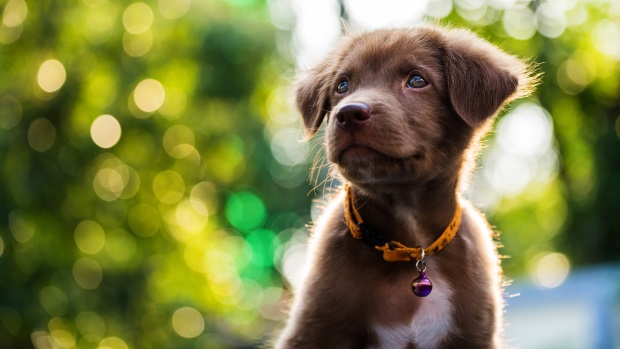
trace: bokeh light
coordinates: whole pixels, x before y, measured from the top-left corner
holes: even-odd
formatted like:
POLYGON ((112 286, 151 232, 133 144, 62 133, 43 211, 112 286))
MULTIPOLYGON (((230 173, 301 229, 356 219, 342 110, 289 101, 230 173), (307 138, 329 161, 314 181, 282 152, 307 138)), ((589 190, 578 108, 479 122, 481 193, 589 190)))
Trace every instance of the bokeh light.
POLYGON ((150 31, 145 31, 145 32, 138 34, 125 33, 123 37, 123 46, 124 50, 129 56, 134 57, 139 57, 143 56, 149 52, 152 47, 154 38, 150 31))
POLYGON ((100 252, 104 246, 106 241, 106 235, 102 227, 97 222, 86 220, 79 223, 75 228, 74 237, 77 247, 83 252, 89 254, 96 254, 100 252))
POLYGON ((34 235, 36 231, 36 227, 25 217, 17 211, 11 211, 8 216, 9 226, 11 232, 15 240, 20 243, 25 243, 29 241, 34 235))
POLYGON ((136 86, 133 97, 136 105, 142 111, 149 113, 153 112, 160 108, 164 102, 165 96, 165 91, 163 85, 159 81, 152 79, 145 79, 136 86))
POLYGON ((169 19, 177 19, 185 15, 188 11, 190 7, 191 0, 159 0, 159 9, 161 14, 165 17, 169 19))
POLYGON ((5 5, 2 18, 2 24, 7 27, 12 28, 22 25, 27 16, 28 12, 28 8, 26 2, 23 0, 9 0, 5 5))
POLYGON ((254 229, 260 226, 266 219, 266 213, 263 201, 254 194, 249 192, 242 192, 231 195, 226 205, 226 216, 231 225, 240 230, 246 232, 254 229))
POLYGON ((101 267, 99 263, 92 259, 88 258, 80 258, 74 263, 73 268, 73 276, 77 284, 81 287, 87 290, 91 290, 96 288, 100 285, 103 276, 101 267))
POLYGON ((50 93, 56 92, 58 90, 64 85, 67 76, 66 71, 63 65, 60 61, 54 59, 50 59, 42 63, 39 69, 37 76, 37 81, 40 88, 44 91, 50 93))
POLYGON ((32 149, 38 152, 44 152, 50 149, 54 144, 56 140, 56 128, 48 119, 44 118, 38 118, 31 123, 28 129, 28 141, 32 149))
POLYGON ((547 288, 554 288, 560 286, 566 279, 570 270, 570 264, 568 258, 564 255, 560 253, 548 253, 534 259, 533 276, 536 283, 541 286, 547 288))
POLYGON ((142 2, 134 2, 127 7, 123 13, 123 25, 126 31, 131 34, 141 34, 145 32, 149 29, 153 22, 153 14, 152 10, 150 6, 142 2))
POLYGON ((99 349, 129 349, 129 347, 121 338, 115 337, 107 337, 103 339, 102 339, 99 344, 99 349))
POLYGON ((185 193, 185 184, 183 178, 179 173, 171 170, 167 170, 161 172, 156 175, 153 181, 153 190, 156 196, 162 203, 173 204, 181 200, 185 193))
POLYGON ((75 325, 77 329, 81 335, 91 342, 96 342, 100 341, 103 337, 106 329, 105 322, 102 317, 98 314, 90 311, 80 312, 76 317, 75 325))
POLYGON ((204 328, 204 320, 202 314, 195 309, 191 307, 184 307, 178 309, 173 313, 172 318, 172 325, 176 333, 180 336, 186 338, 194 338, 199 336, 203 332, 204 328))
POLYGON ((195 146, 195 137, 193 132, 189 127, 182 125, 174 125, 167 129, 164 135, 163 140, 164 148, 169 155, 175 158, 184 158, 195 152, 196 152, 195 146))
POLYGON ((121 126, 117 119, 110 115, 101 115, 94 120, 91 126, 90 133, 93 140, 99 147, 107 149, 112 147, 120 140, 121 134, 121 126))
POLYGON ((17 125, 20 121, 23 113, 22 107, 20 101, 15 97, 11 95, 6 95, 0 98, 0 128, 7 130, 11 129, 17 125))

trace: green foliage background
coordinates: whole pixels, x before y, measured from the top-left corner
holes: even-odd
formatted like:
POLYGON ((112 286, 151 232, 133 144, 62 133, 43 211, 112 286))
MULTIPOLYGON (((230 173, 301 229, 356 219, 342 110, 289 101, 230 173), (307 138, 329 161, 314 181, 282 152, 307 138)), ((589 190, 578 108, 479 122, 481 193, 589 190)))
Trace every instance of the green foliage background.
MULTIPOLYGON (((273 144, 277 127, 289 126, 296 117, 286 98, 294 63, 276 48, 291 35, 271 26, 265 2, 249 0, 220 1, 148 0, 140 5, 138 20, 126 14, 131 2, 106 0, 28 1, 23 15, 24 0, 1 1, 4 16, 0 31, 0 348, 250 348, 264 341, 282 318, 281 307, 290 296, 280 273, 283 248, 310 219, 310 187, 305 181, 310 165, 303 163, 283 165, 273 144), (112 115, 122 127, 119 142, 107 149, 97 145, 91 132, 104 132, 92 125, 100 115, 112 115), (67 76, 59 89, 45 93, 38 77, 43 63, 51 59, 61 62, 67 76), (154 110, 140 105, 139 87, 145 80, 162 87, 166 96, 154 110)), ((557 176, 542 188, 530 188, 517 196, 505 197, 488 212, 490 221, 503 231, 504 253, 513 257, 503 263, 509 276, 521 275, 540 252, 561 250, 576 266, 620 260, 620 214, 620 88, 619 59, 597 49, 591 34, 602 23, 620 23, 620 10, 616 2, 580 2, 577 7, 586 18, 555 39, 536 34, 529 40, 512 39, 503 28, 501 10, 489 10, 492 15, 477 17, 456 5, 446 21, 470 27, 511 52, 539 61, 544 80, 533 98, 551 113, 560 166, 557 176), (582 80, 567 73, 577 63, 582 80)))

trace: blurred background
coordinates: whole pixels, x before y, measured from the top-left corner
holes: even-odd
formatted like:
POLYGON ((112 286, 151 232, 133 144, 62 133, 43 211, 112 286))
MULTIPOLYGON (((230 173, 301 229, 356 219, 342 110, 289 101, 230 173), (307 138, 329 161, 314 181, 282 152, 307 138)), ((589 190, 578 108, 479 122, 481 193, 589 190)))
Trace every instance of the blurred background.
POLYGON ((409 25, 431 20, 467 27, 512 53, 540 64, 542 83, 533 97, 514 103, 496 124, 496 135, 489 137, 466 195, 480 207, 501 234, 504 274, 516 282, 506 289, 509 343, 522 348, 620 348, 620 1, 571 0, 386 0, 378 1, 330 0, 145 0, 141 2, 114 0, 0 0, 0 348, 257 348, 282 324, 284 309, 304 267, 308 223, 315 217, 334 182, 328 179, 317 141, 302 142, 303 133, 291 100, 291 85, 296 71, 312 67, 341 35, 340 18, 364 29, 409 25))

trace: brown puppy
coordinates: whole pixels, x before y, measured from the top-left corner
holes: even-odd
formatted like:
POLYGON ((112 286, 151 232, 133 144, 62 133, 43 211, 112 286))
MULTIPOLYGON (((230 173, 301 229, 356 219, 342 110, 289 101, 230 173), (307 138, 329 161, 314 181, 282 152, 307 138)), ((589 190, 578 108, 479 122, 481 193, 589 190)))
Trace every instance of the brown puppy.
POLYGON ((432 293, 424 298, 412 294, 411 281, 418 276, 415 260, 390 262, 383 259, 380 251, 354 238, 345 221, 345 193, 334 199, 315 226, 311 242, 311 268, 295 298, 288 323, 276 344, 276 348, 501 348, 503 309, 500 266, 492 231, 481 214, 458 195, 462 178, 475 155, 476 144, 502 105, 531 91, 533 79, 527 65, 467 31, 434 27, 421 27, 409 29, 382 30, 346 37, 331 54, 298 83, 297 103, 309 136, 315 134, 326 116, 325 143, 328 158, 351 188, 354 204, 365 224, 386 238, 410 247, 428 247, 440 237, 453 218, 460 202, 462 219, 455 237, 441 250, 424 259, 428 264, 427 276, 433 283, 432 293))

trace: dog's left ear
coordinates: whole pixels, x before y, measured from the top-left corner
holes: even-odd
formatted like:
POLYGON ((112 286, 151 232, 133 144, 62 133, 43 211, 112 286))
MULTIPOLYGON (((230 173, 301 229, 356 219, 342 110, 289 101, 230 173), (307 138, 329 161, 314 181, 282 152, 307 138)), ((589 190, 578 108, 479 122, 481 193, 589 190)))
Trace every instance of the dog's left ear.
POLYGON ((472 127, 476 128, 498 112, 504 104, 512 100, 529 94, 535 82, 528 65, 517 58, 505 53, 489 43, 466 30, 448 30, 444 32, 445 44, 444 60, 449 98, 456 113, 472 127))

